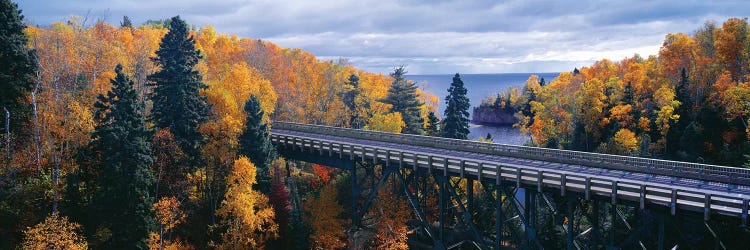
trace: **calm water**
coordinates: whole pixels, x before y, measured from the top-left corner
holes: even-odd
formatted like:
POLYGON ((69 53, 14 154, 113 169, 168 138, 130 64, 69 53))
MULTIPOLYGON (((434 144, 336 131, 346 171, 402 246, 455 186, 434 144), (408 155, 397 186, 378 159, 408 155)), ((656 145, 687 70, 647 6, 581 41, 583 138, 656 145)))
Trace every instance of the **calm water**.
MULTIPOLYGON (((483 99, 495 95, 500 92, 509 87, 517 87, 522 88, 528 77, 534 74, 544 78, 548 82, 554 79, 560 73, 507 73, 505 74, 462 74, 461 77, 467 89, 467 95, 473 108, 479 105, 483 99)), ((470 124, 470 133, 469 138, 474 139, 486 136, 489 132, 492 136, 495 143, 518 145, 522 144, 528 139, 515 128, 508 126, 499 127, 470 124)), ((445 108, 445 103, 444 99, 446 95, 454 74, 439 75, 407 75, 406 78, 415 82, 420 88, 425 89, 435 94, 440 98, 439 108, 441 115, 445 108)))

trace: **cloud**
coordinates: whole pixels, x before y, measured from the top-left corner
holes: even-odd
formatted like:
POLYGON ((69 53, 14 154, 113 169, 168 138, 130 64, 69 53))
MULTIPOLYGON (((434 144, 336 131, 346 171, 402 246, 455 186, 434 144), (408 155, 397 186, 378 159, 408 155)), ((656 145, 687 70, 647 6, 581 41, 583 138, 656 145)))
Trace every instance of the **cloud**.
POLYGON ((324 59, 349 58, 353 65, 375 71, 387 72, 396 65, 408 65, 411 73, 441 73, 459 71, 470 73, 523 72, 568 70, 570 66, 583 65, 604 57, 616 60, 638 53, 644 56, 657 53, 664 36, 671 32, 691 32, 704 22, 710 20, 722 21, 731 16, 744 16, 750 10, 750 6, 741 1, 582 1, 515 0, 507 1, 481 0, 454 1, 384 0, 339 0, 321 1, 291 0, 282 2, 267 0, 234 0, 220 1, 184 0, 116 0, 106 1, 78 0, 58 1, 36 0, 19 0, 20 7, 31 22, 40 25, 46 25, 53 21, 66 20, 69 15, 89 15, 90 20, 102 19, 117 24, 123 15, 128 15, 136 24, 151 19, 163 19, 179 14, 190 23, 199 26, 210 24, 219 32, 235 33, 241 36, 266 39, 287 47, 301 48, 310 51, 324 59))

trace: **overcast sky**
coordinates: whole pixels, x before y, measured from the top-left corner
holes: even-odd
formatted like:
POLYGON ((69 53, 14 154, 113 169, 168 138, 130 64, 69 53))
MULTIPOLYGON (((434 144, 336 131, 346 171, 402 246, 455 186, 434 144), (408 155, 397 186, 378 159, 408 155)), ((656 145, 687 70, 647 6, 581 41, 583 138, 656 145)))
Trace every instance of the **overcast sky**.
POLYGON ((405 65, 411 74, 539 72, 569 71, 574 67, 580 67, 602 58, 617 60, 637 53, 645 57, 657 53, 665 34, 680 32, 691 33, 706 21, 714 20, 720 23, 730 17, 743 17, 750 13, 750 3, 743 1, 684 0, 680 1, 520 1, 370 0, 330 0, 322 1, 300 0, 213 0, 16 0, 30 24, 46 26, 55 21, 65 21, 71 15, 88 16, 90 24, 99 18, 118 25, 123 15, 128 15, 136 25, 150 19, 163 19, 179 14, 189 23, 199 27, 208 24, 214 26, 218 32, 237 34, 242 37, 260 38, 274 42, 284 47, 299 48, 312 52, 321 59, 348 58, 353 65, 373 72, 388 72, 398 65, 405 65))

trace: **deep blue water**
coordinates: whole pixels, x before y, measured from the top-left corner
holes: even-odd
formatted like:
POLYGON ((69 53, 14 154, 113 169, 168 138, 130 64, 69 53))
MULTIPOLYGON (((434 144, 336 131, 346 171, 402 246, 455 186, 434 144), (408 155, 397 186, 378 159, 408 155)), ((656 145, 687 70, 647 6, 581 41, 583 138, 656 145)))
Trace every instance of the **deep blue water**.
MULTIPOLYGON (((496 94, 510 87, 517 87, 522 88, 528 77, 535 74, 545 79, 546 83, 551 81, 560 73, 505 73, 503 74, 462 74, 461 77, 467 90, 467 97, 469 98, 472 108, 479 105, 483 99, 496 94)), ((486 136, 489 132, 496 143, 519 145, 523 144, 527 139, 516 129, 509 126, 503 126, 499 127, 470 124, 470 133, 469 138, 474 139, 486 136)), ((413 81, 421 88, 429 91, 437 95, 440 99, 439 109, 442 115, 445 108, 445 98, 448 89, 452 81, 454 74, 441 74, 439 75, 406 75, 406 78, 413 81)))

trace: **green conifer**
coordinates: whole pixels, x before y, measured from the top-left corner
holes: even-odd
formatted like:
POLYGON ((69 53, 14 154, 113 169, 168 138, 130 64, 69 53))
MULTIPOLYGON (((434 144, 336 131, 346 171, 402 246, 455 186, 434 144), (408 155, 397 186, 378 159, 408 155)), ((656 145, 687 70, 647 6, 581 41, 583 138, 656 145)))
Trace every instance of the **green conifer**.
POLYGON ((114 248, 118 249, 131 248, 146 249, 146 239, 154 224, 152 215, 150 210, 153 203, 153 199, 148 192, 155 181, 149 167, 153 160, 150 148, 150 132, 146 127, 145 118, 142 114, 143 107, 133 86, 133 82, 122 72, 122 66, 118 65, 115 70, 117 78, 110 80, 113 86, 106 96, 100 94, 95 104, 97 117, 99 121, 92 136, 93 138, 92 146, 101 156, 99 164, 101 175, 99 181, 100 188, 95 196, 94 207, 99 225, 98 229, 105 228, 111 232, 111 237, 105 242, 106 248, 114 248))
POLYGON ((200 52, 195 49, 195 41, 193 37, 189 37, 188 25, 177 16, 172 18, 169 24, 169 30, 160 43, 160 47, 156 52, 156 58, 153 59, 161 69, 148 77, 155 87, 151 97, 153 102, 152 118, 157 128, 169 128, 182 149, 187 155, 193 157, 191 165, 197 165, 200 153, 200 147, 203 140, 202 136, 197 130, 200 125, 208 120, 208 115, 210 108, 205 97, 200 95, 199 91, 208 87, 202 81, 202 76, 194 67, 201 57, 200 52))
POLYGON ((245 128, 239 138, 240 150, 240 154, 248 157, 255 164, 257 173, 256 180, 257 180, 256 189, 267 195, 270 191, 271 181, 269 168, 276 155, 274 146, 271 144, 268 125, 263 120, 264 112, 259 101, 255 95, 251 95, 245 104, 244 109, 247 115, 245 128))
POLYGON ((389 89, 386 97, 379 101, 392 105, 390 112, 397 112, 401 113, 403 119, 407 126, 401 131, 406 134, 423 134, 424 130, 424 126, 420 108, 424 104, 418 100, 418 96, 416 92, 417 86, 412 82, 405 79, 404 76, 407 72, 403 66, 402 66, 395 69, 391 75, 394 79, 394 81, 389 89))
POLYGON ((439 129, 440 122, 438 118, 436 116, 434 112, 429 112, 428 117, 428 123, 425 131, 427 135, 432 136, 440 136, 440 127, 439 129))
POLYGON ((22 21, 23 16, 15 3, 8 0, 0 0, 0 123, 0 127, 2 142, 0 148, 5 148, 10 154, 11 138, 28 131, 23 124, 27 118, 30 105, 22 99, 31 91, 34 73, 36 69, 36 57, 34 52, 26 49, 28 39, 23 31, 26 27, 22 21))
POLYGON ((448 95, 445 99, 447 106, 446 108, 442 126, 442 131, 443 137, 458 139, 467 139, 469 132, 469 111, 470 105, 469 100, 466 95, 468 90, 464 87, 465 86, 458 73, 453 78, 451 85, 448 90, 448 95))

